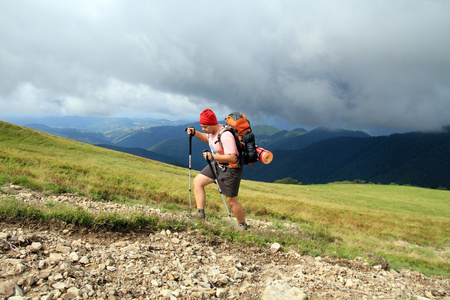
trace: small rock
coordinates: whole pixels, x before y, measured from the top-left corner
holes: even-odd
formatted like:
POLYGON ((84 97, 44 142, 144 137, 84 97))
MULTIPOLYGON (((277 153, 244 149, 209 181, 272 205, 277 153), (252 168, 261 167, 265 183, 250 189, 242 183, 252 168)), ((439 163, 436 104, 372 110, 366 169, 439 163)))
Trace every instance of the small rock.
POLYGON ((43 248, 42 243, 38 242, 34 242, 28 247, 27 248, 32 252, 37 252, 43 248))
POLYGON ((152 280, 151 281, 151 285, 155 287, 157 287, 161 286, 160 282, 154 279, 152 280))
POLYGON ((15 291, 15 289, 16 283, 10 280, 9 281, 1 282, 0 285, 0 295, 4 295, 8 297, 9 296, 13 296, 15 291))
POLYGON ((277 300, 281 299, 286 300, 296 300, 300 299, 304 300, 307 299, 307 295, 302 291, 296 287, 292 288, 285 282, 281 280, 277 280, 270 285, 266 287, 262 295, 262 300, 277 300))
POLYGON ((75 252, 71 252, 69 255, 70 258, 72 262, 78 262, 80 258, 79 257, 77 253, 75 252))
POLYGON ((51 253, 49 257, 50 260, 56 262, 58 262, 62 260, 63 258, 61 254, 59 253, 51 253))
POLYGON ((226 290, 224 289, 218 288, 216 291, 216 297, 219 298, 224 298, 226 295, 226 290))
POLYGON ((58 282, 52 285, 53 288, 58 290, 61 291, 65 291, 65 290, 67 287, 65 283, 63 282, 58 282))
POLYGON ((64 279, 61 273, 58 273, 54 275, 53 278, 54 281, 60 281, 64 279))
POLYGON ((38 281, 38 279, 35 275, 31 274, 29 274, 25 279, 24 284, 29 287, 31 286, 38 281))
POLYGON ((354 286, 354 282, 350 279, 348 279, 345 284, 346 287, 351 288, 354 286))
POLYGON ((271 252, 274 253, 278 252, 280 250, 281 246, 279 243, 273 243, 271 246, 271 252))
POLYGON ((171 290, 164 289, 162 290, 161 290, 160 294, 162 295, 160 296, 166 297, 170 297, 172 296, 172 292, 171 290))
POLYGON ((71 299, 78 297, 80 294, 80 290, 78 288, 74 287, 70 287, 67 291, 67 296, 71 299))
POLYGON ((222 286, 226 285, 228 282, 228 277, 226 275, 222 274, 218 276, 217 285, 222 286))
POLYGON ((73 248, 80 248, 82 245, 80 241, 74 240, 76 241, 72 241, 72 244, 71 244, 73 248))
POLYGON ((16 271, 18 274, 23 273, 26 269, 25 265, 21 264, 23 263, 19 263, 17 264, 16 265, 16 271))
POLYGON ((88 257, 84 256, 79 260, 79 263, 84 264, 88 264, 90 262, 88 257))
POLYGON ((107 260, 106 258, 105 265, 108 266, 112 266, 116 263, 115 262, 113 259, 109 258, 107 260))
POLYGON ((57 252, 64 253, 68 253, 71 249, 71 247, 59 245, 55 248, 56 253, 57 252))

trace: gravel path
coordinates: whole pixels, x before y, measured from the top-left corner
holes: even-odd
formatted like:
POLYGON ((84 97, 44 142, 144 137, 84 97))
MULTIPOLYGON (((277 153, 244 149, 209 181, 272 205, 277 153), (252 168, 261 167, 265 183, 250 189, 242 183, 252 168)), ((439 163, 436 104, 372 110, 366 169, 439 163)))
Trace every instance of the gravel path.
MULTIPOLYGON (((213 298, 234 299, 417 299, 450 299, 450 279, 441 277, 428 277, 416 272, 405 269, 400 272, 386 269, 380 259, 380 265, 372 266, 360 259, 350 260, 303 256, 295 252, 283 253, 274 248, 240 247, 218 238, 208 238, 195 231, 190 230, 179 233, 167 231, 152 233, 93 232, 89 229, 60 224, 14 223, 0 222, 0 297, 7 299, 209 299, 213 298)), ((1 189, 14 195, 1 194, 0 198, 12 198, 38 206, 52 201, 80 207, 91 212, 116 212, 122 214, 136 213, 157 214, 164 219, 176 217, 145 206, 129 206, 113 203, 92 202, 88 198, 73 194, 47 196, 16 186, 5 186, 1 189)), ((270 226, 253 220, 248 221, 253 226, 270 226)))

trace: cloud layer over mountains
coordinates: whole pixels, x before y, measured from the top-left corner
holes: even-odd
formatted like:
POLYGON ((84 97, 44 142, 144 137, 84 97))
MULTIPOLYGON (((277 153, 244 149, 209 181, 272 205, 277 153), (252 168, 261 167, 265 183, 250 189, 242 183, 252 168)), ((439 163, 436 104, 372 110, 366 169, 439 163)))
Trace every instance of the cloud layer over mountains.
POLYGON ((242 111, 254 120, 288 120, 294 125, 343 127, 365 130, 384 128, 403 130, 431 130, 450 123, 450 17, 450 1, 395 1, 295 1, 291 2, 257 1, 93 1, 0 1, 0 114, 106 115, 170 117, 180 119, 197 119, 200 111, 209 106, 221 117, 231 111, 242 111))

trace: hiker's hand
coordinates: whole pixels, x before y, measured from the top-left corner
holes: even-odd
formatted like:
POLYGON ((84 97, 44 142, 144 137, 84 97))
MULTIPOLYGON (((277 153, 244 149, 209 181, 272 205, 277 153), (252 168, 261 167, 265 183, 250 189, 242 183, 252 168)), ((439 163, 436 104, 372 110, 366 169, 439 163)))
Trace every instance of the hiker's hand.
POLYGON ((204 151, 203 154, 203 155, 206 161, 207 160, 212 160, 214 159, 212 153, 208 151, 204 151))
POLYGON ((190 127, 186 128, 187 133, 191 136, 194 136, 196 132, 195 128, 193 127, 190 127))

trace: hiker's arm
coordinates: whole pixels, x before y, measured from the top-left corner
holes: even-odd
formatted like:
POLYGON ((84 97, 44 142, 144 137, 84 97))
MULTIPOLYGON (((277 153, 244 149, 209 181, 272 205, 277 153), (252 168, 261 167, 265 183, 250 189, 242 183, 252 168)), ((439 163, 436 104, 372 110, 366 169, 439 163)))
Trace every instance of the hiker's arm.
POLYGON ((210 160, 214 160, 218 162, 219 163, 236 163, 237 159, 237 155, 233 153, 231 154, 222 154, 224 155, 218 154, 213 154, 210 152, 204 152, 204 155, 205 159, 209 158, 210 160))
POLYGON ((237 159, 237 155, 233 153, 229 154, 225 154, 223 155, 217 154, 213 154, 213 159, 219 163, 236 163, 237 159))
POLYGON ((208 138, 206 133, 204 133, 196 131, 194 135, 196 137, 200 140, 206 143, 208 143, 208 138))

